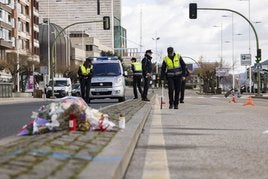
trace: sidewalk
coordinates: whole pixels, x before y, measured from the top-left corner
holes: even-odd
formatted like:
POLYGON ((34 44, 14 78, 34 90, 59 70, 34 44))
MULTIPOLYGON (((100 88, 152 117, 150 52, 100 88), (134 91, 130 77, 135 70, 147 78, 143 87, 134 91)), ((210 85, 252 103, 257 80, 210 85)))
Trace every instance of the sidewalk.
POLYGON ((158 178, 164 179, 173 178, 217 178, 221 179, 232 178, 242 178, 246 179, 257 178, 268 178, 267 154, 268 148, 267 138, 268 128, 267 114, 268 116, 267 104, 267 100, 259 99, 254 99, 255 106, 242 106, 247 99, 238 99, 238 103, 229 103, 229 99, 221 98, 212 98, 208 97, 202 98, 197 97, 193 98, 186 98, 185 103, 179 105, 179 110, 172 109, 168 109, 168 98, 163 99, 166 103, 160 111, 160 100, 158 96, 154 102, 148 119, 135 150, 129 167, 125 177, 127 179, 134 179, 139 178, 143 179, 158 178))
POLYGON ((101 132, 92 131, 84 133, 80 132, 72 132, 64 131, 33 136, 19 137, 13 138, 10 143, 8 141, 0 142, 0 179, 13 178, 25 179, 38 178, 47 178, 51 179, 66 178, 91 178, 96 175, 105 174, 104 178, 121 178, 126 169, 128 162, 130 159, 141 131, 150 109, 150 104, 139 100, 130 100, 103 109, 102 112, 107 113, 115 124, 118 124, 118 118, 120 113, 124 112, 127 122, 125 131, 101 132), (99 165, 100 162, 104 162, 108 168, 99 165))

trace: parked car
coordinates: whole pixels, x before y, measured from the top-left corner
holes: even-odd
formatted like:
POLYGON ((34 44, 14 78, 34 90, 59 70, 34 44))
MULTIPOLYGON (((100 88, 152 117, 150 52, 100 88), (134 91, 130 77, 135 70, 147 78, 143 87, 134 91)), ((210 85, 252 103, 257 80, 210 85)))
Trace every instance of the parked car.
POLYGON ((76 83, 72 85, 72 93, 71 91, 72 96, 81 96, 80 85, 79 83, 76 83))
POLYGON ((90 99, 103 99, 105 98, 118 99, 119 102, 125 101, 125 81, 123 69, 121 62, 117 57, 98 57, 93 59, 93 76, 91 82, 90 99))
MULTIPOLYGON (((70 96, 71 94, 72 88, 71 83, 71 79, 69 78, 54 78, 54 95, 57 97, 61 97, 70 96)), ((46 98, 50 98, 52 95, 52 80, 50 80, 48 85, 47 86, 46 94, 46 98)))

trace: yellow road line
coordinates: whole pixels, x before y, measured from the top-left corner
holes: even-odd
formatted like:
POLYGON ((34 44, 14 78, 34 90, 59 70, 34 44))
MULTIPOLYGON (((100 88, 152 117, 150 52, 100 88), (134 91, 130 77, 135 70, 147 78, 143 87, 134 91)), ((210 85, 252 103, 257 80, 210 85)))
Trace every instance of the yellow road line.
POLYGON ((156 102, 153 108, 151 117, 152 119, 151 127, 149 133, 148 145, 148 149, 146 149, 146 154, 145 163, 143 171, 143 179, 169 179, 170 177, 170 173, 169 173, 167 157, 165 146, 165 142, 163 134, 162 125, 161 111, 159 108, 160 104, 159 103, 159 97, 156 97, 156 102))

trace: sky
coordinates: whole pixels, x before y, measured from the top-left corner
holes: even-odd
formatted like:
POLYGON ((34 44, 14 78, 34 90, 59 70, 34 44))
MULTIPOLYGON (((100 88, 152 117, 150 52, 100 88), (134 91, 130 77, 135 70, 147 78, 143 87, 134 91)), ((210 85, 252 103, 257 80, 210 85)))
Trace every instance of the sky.
MULTIPOLYGON (((262 61, 268 60, 268 20, 266 17, 268 4, 267 0, 206 0, 122 0, 122 26, 127 29, 128 48, 139 48, 140 40, 140 26, 142 23, 142 51, 149 49, 156 51, 156 41, 151 38, 161 37, 157 42, 157 53, 154 54, 154 57, 160 59, 166 55, 166 49, 170 46, 174 47, 175 51, 183 56, 188 56, 198 61, 202 57, 204 61, 220 61, 221 57, 225 63, 230 65, 234 62, 236 71, 240 71, 246 68, 240 66, 240 54, 249 54, 249 48, 252 55, 252 65, 255 61, 256 51, 256 37, 251 29, 249 37, 249 24, 241 17, 234 13, 232 22, 232 12, 222 11, 210 11, 198 10, 197 14, 197 19, 189 19, 189 3, 197 3, 198 8, 228 8, 239 12, 248 18, 250 13, 250 19, 254 26, 258 35, 260 47, 262 50, 262 61)), ((185 62, 191 62, 189 58, 185 58, 185 62)))

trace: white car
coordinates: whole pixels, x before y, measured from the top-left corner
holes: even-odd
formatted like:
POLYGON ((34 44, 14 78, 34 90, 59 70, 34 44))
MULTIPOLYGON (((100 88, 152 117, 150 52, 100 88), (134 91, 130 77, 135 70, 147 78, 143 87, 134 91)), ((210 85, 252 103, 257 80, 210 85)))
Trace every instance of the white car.
MULTIPOLYGON (((71 80, 70 78, 54 78, 54 94, 56 97, 60 97, 71 96, 72 89, 71 80)), ((46 98, 50 98, 52 95, 52 80, 50 80, 48 85, 47 87, 46 94, 46 98)))
POLYGON ((97 58, 93 60, 93 76, 91 81, 90 98, 91 99, 103 99, 105 98, 118 99, 119 102, 125 101, 125 80, 122 66, 121 61, 116 58, 118 57, 97 57, 97 58))

